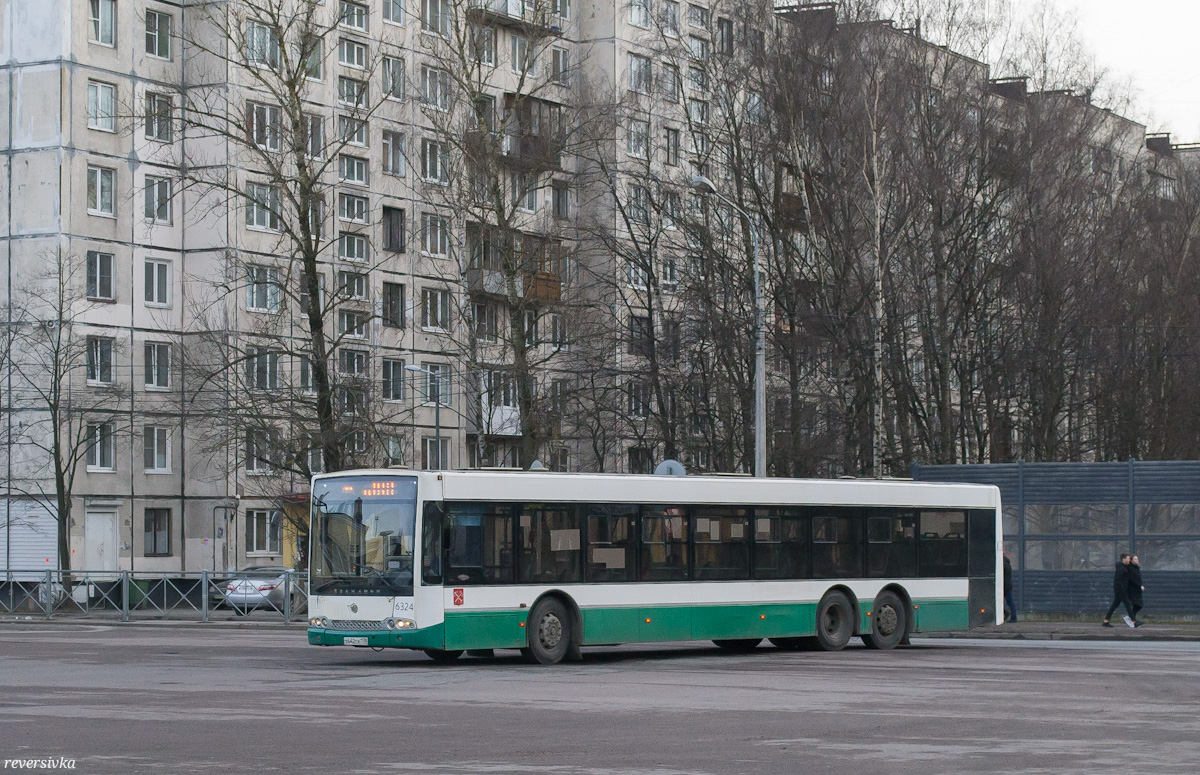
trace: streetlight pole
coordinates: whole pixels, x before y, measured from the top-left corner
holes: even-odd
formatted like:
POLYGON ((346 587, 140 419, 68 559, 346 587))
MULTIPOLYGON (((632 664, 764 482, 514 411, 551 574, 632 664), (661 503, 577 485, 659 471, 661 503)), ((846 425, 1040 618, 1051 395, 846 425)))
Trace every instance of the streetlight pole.
POLYGON ((753 258, 755 360, 754 369, 754 478, 766 477, 766 422, 765 399, 766 394, 764 312, 763 293, 760 275, 759 242, 758 232, 753 219, 746 210, 719 192, 712 181, 704 176, 696 175, 691 180, 691 187, 698 192, 712 194, 738 212, 745 218, 751 234, 753 258))
POLYGON ((440 384, 441 378, 440 373, 414 365, 410 364, 404 367, 406 371, 426 374, 430 379, 430 385, 433 398, 435 413, 435 447, 437 459, 437 464, 435 468, 439 470, 443 468, 443 464, 441 452, 440 415, 440 384))

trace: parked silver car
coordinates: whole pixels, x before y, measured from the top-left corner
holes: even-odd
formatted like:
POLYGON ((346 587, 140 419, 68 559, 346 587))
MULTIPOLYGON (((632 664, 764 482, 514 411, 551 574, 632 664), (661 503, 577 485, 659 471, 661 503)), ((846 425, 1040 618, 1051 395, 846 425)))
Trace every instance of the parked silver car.
POLYGON ((224 582, 222 604, 234 610, 237 615, 244 615, 255 610, 283 612, 285 596, 290 588, 293 612, 300 610, 305 598, 302 587, 303 579, 301 574, 293 573, 288 585, 287 573, 289 569, 279 566, 254 566, 241 569, 235 576, 224 582))

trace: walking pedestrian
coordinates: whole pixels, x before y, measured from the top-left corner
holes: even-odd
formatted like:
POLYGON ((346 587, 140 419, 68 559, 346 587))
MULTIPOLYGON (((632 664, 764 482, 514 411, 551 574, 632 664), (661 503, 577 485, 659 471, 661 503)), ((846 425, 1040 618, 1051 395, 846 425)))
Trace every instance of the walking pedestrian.
POLYGON ((1131 629, 1136 626, 1133 617, 1133 612, 1128 590, 1129 582, 1129 565, 1132 557, 1127 553, 1121 553, 1115 568, 1113 583, 1113 601, 1104 618, 1102 626, 1111 627, 1110 618, 1119 605, 1123 605, 1127 614, 1122 618, 1131 629))
POLYGON ((1138 613, 1143 607, 1143 593, 1145 588, 1142 584, 1141 571, 1138 555, 1133 555, 1128 566, 1128 592, 1131 604, 1131 615, 1134 620, 1134 627, 1141 627, 1143 623, 1137 620, 1138 613))
POLYGON ((1003 560, 1003 589, 1005 610, 1007 621, 1017 622, 1017 613, 1013 599, 1011 554, 1005 549, 1003 560))

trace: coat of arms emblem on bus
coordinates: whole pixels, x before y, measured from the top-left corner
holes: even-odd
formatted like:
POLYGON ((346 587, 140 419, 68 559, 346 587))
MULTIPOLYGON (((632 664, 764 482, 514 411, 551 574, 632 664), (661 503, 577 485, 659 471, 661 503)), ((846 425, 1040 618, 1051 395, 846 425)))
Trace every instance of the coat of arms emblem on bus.
POLYGON ((460 606, 464 604, 464 591, 461 587, 453 590, 453 605, 460 606))

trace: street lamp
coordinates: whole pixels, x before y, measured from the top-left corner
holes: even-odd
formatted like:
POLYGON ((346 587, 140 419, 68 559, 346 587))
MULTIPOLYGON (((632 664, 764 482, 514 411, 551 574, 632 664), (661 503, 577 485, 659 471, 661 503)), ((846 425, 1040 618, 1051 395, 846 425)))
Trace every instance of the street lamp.
POLYGON ((754 387, 754 476, 759 479, 766 476, 765 347, 764 337, 762 288, 760 280, 759 239, 754 220, 746 210, 717 191, 715 184, 705 176, 697 175, 690 179, 691 188, 698 193, 711 194, 727 204, 745 218, 751 234, 753 257, 755 358, 754 387))
POLYGON ((441 377, 439 372, 423 368, 412 364, 404 366, 406 371, 425 374, 430 377, 430 385, 434 403, 435 413, 435 446, 437 457, 436 469, 443 468, 440 426, 440 385, 441 377))

